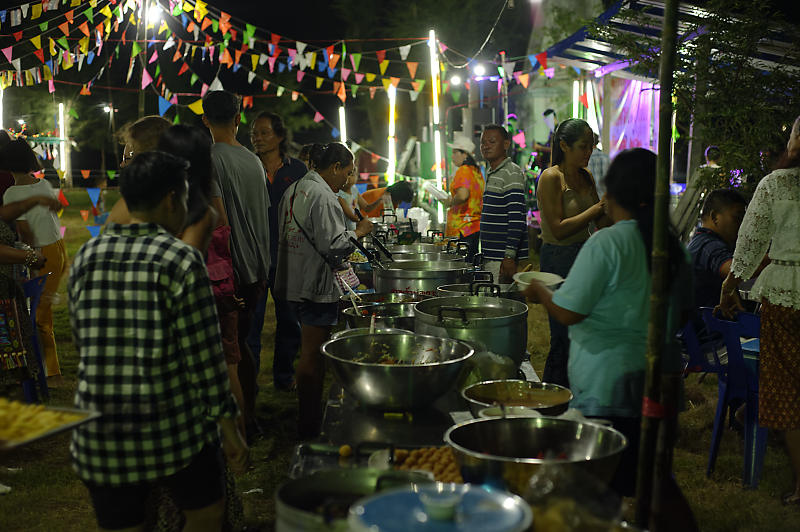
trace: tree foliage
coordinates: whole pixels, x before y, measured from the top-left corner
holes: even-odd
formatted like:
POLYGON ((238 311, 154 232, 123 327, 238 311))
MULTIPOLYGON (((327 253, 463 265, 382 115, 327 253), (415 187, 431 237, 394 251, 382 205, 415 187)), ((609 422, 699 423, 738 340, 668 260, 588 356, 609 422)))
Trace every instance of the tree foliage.
MULTIPOLYGON (((773 1, 755 2, 748 0, 711 0, 703 5, 703 11, 681 15, 674 95, 678 116, 685 126, 693 120, 692 141, 718 146, 723 154, 720 163, 727 172, 747 177, 745 185, 751 188, 770 170, 763 163, 762 153, 775 150, 785 145, 791 123, 800 111, 800 28, 780 13, 773 1), (768 63, 762 60, 764 49, 779 51, 779 57, 768 63)), ((630 68, 636 73, 653 78, 658 78, 660 32, 656 32, 648 39, 616 27, 593 24, 590 33, 610 42, 636 63, 630 68)), ((638 10, 626 9, 620 11, 619 16, 626 24, 653 28, 653 7, 638 10)), ((714 185, 732 186, 731 180, 717 178, 714 185)))

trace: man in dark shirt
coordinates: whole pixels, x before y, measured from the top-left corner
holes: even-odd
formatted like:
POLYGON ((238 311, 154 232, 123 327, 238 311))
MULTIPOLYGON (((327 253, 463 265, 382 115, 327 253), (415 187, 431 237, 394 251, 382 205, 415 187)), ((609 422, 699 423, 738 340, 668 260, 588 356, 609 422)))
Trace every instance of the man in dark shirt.
MULTIPOLYGON (((735 190, 717 189, 708 194, 701 211, 701 226, 687 246, 692 257, 695 292, 695 308, 716 306, 719 302, 722 283, 729 272, 738 233, 746 208, 746 200, 735 190)), ((694 321, 700 332, 705 329, 698 315, 694 321)))
MULTIPOLYGON (((273 380, 276 388, 288 390, 294 388, 294 360, 300 346, 300 323, 287 303, 276 298, 273 289, 277 262, 278 232, 278 207, 284 194, 290 185, 305 175, 309 169, 300 160, 287 156, 288 131, 281 117, 275 113, 263 112, 254 120, 251 132, 251 139, 254 149, 266 171, 268 191, 271 205, 268 212, 270 233, 270 250, 271 264, 268 281, 268 288, 272 293, 275 304, 276 326, 273 365, 273 380)), ((251 328, 247 339, 247 343, 255 359, 257 372, 260 368, 261 337, 267 298, 266 291, 255 309, 251 328)))

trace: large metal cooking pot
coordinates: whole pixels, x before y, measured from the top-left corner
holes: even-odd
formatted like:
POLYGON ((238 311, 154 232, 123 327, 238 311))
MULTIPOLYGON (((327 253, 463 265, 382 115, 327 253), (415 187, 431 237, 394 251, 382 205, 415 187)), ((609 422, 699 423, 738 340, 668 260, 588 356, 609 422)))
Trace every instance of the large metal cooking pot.
POLYGON ((417 303, 415 307, 415 331, 419 333, 463 340, 474 346, 477 351, 486 352, 510 358, 519 366, 524 358, 527 346, 527 322, 528 308, 525 303, 505 298, 478 296, 459 296, 457 297, 438 297, 417 303))
MULTIPOLYGON (((431 297, 423 294, 384 293, 375 293, 371 294, 363 294, 359 295, 360 299, 355 302, 361 306, 378 304, 397 303, 415 303, 431 297)), ((350 294, 340 295, 340 303, 343 308, 352 307, 351 298, 350 294)))
POLYGON ((451 427, 445 434, 444 439, 454 450, 465 482, 481 484, 504 485, 511 491, 521 495, 525 494, 530 478, 542 464, 565 469, 582 468, 602 482, 610 482, 618 464, 621 453, 627 445, 626 438, 615 429, 594 423, 547 417, 534 418, 510 417, 473 420, 451 427))
POLYGON ((415 253, 393 254, 393 262, 425 261, 461 261, 466 262, 466 257, 457 254, 440 252, 434 253, 433 251, 428 253, 415 253))
POLYGON ((535 382, 513 379, 506 380, 494 380, 475 383, 462 390, 461 395, 468 402, 473 416, 478 417, 480 411, 484 408, 496 405, 508 407, 525 407, 534 409, 544 415, 551 416, 559 415, 566 411, 569 403, 572 399, 573 395, 570 390, 562 386, 550 383, 535 382))
POLYGON ((446 284, 465 282, 468 275, 473 269, 464 261, 437 261, 433 262, 417 261, 387 263, 385 270, 373 269, 374 284, 376 292, 393 292, 419 294, 435 296, 437 287, 446 284))
POLYGON ((388 328, 377 328, 371 332, 369 327, 358 327, 360 328, 345 329, 332 334, 331 339, 346 337, 375 334, 405 334, 412 333, 412 331, 402 329, 388 328))
POLYGON ((358 306, 358 315, 355 309, 351 306, 342 310, 349 327, 354 328, 370 327, 373 315, 375 318, 375 327, 396 328, 408 330, 413 330, 414 326, 414 303, 410 302, 408 303, 390 303, 366 305, 358 306))
POLYGON ((395 254, 420 253, 434 253, 445 252, 445 246, 442 244, 433 244, 415 243, 417 244, 395 245, 388 246, 389 251, 395 254))
POLYGON ((356 336, 331 340, 322 345, 321 349, 332 369, 335 377, 345 390, 366 406, 389 410, 409 410, 430 405, 454 386, 466 362, 474 352, 470 346, 460 341, 408 333, 356 336), (384 355, 393 358, 397 363, 378 363, 384 355))
POLYGON ((427 474, 419 472, 384 470, 364 468, 349 468, 320 471, 299 479, 291 480, 280 486, 275 492, 276 512, 276 531, 281 532, 304 532, 308 531, 343 532, 349 530, 347 523, 347 513, 350 506, 363 497, 388 489, 431 483, 432 481, 427 474))

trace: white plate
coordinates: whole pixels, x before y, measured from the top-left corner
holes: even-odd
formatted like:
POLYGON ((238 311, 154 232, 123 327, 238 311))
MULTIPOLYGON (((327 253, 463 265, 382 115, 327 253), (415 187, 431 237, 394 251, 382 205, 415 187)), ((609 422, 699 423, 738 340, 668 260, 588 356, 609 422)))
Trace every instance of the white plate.
POLYGON ((538 281, 549 287, 557 286, 565 280, 561 276, 552 273, 536 271, 530 271, 528 272, 521 272, 514 275, 513 278, 520 286, 527 287, 534 280, 538 281))

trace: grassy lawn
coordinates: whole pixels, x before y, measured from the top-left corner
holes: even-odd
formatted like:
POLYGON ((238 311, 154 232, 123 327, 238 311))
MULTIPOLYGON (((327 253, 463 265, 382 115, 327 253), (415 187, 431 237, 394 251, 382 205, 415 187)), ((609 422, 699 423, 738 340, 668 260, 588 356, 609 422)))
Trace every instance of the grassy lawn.
MULTIPOLYGON (((696 374, 686 380, 687 409, 681 416, 681 433, 675 453, 675 475, 691 505, 703 531, 763 531, 796 530, 800 527, 800 511, 780 506, 779 496, 791 487, 792 474, 781 440, 771 432, 761 484, 757 490, 746 490, 741 487, 742 437, 728 430, 724 435, 714 475, 706 479, 705 468, 716 401, 716 380, 710 375, 701 384, 696 374)), ((82 531, 95 529, 95 523, 87 492, 71 468, 68 451, 69 435, 64 434, 0 456, 0 482, 13 486, 10 494, 0 496, 0 531, 82 531), (13 473, 5 468, 20 468, 13 473)), ((273 494, 276 487, 286 479, 292 451, 296 443, 295 430, 296 400, 293 394, 276 391, 271 382, 270 373, 275 320, 269 304, 263 334, 262 373, 259 380, 258 414, 269 434, 251 448, 252 467, 238 482, 243 494, 247 522, 264 530, 273 530, 275 515, 273 494)), ((55 327, 64 384, 51 392, 50 405, 70 406, 76 384, 77 354, 72 345, 63 283, 61 289, 62 297, 55 307, 55 327)), ((81 188, 65 193, 70 203, 62 218, 68 252, 71 257, 90 236, 78 210, 91 208, 89 197, 81 188)), ((541 307, 532 305, 529 314, 529 347, 534 368, 541 375, 548 348, 549 336, 546 316, 541 307)), ((106 204, 109 210, 118 196, 115 191, 107 191, 106 204)))

